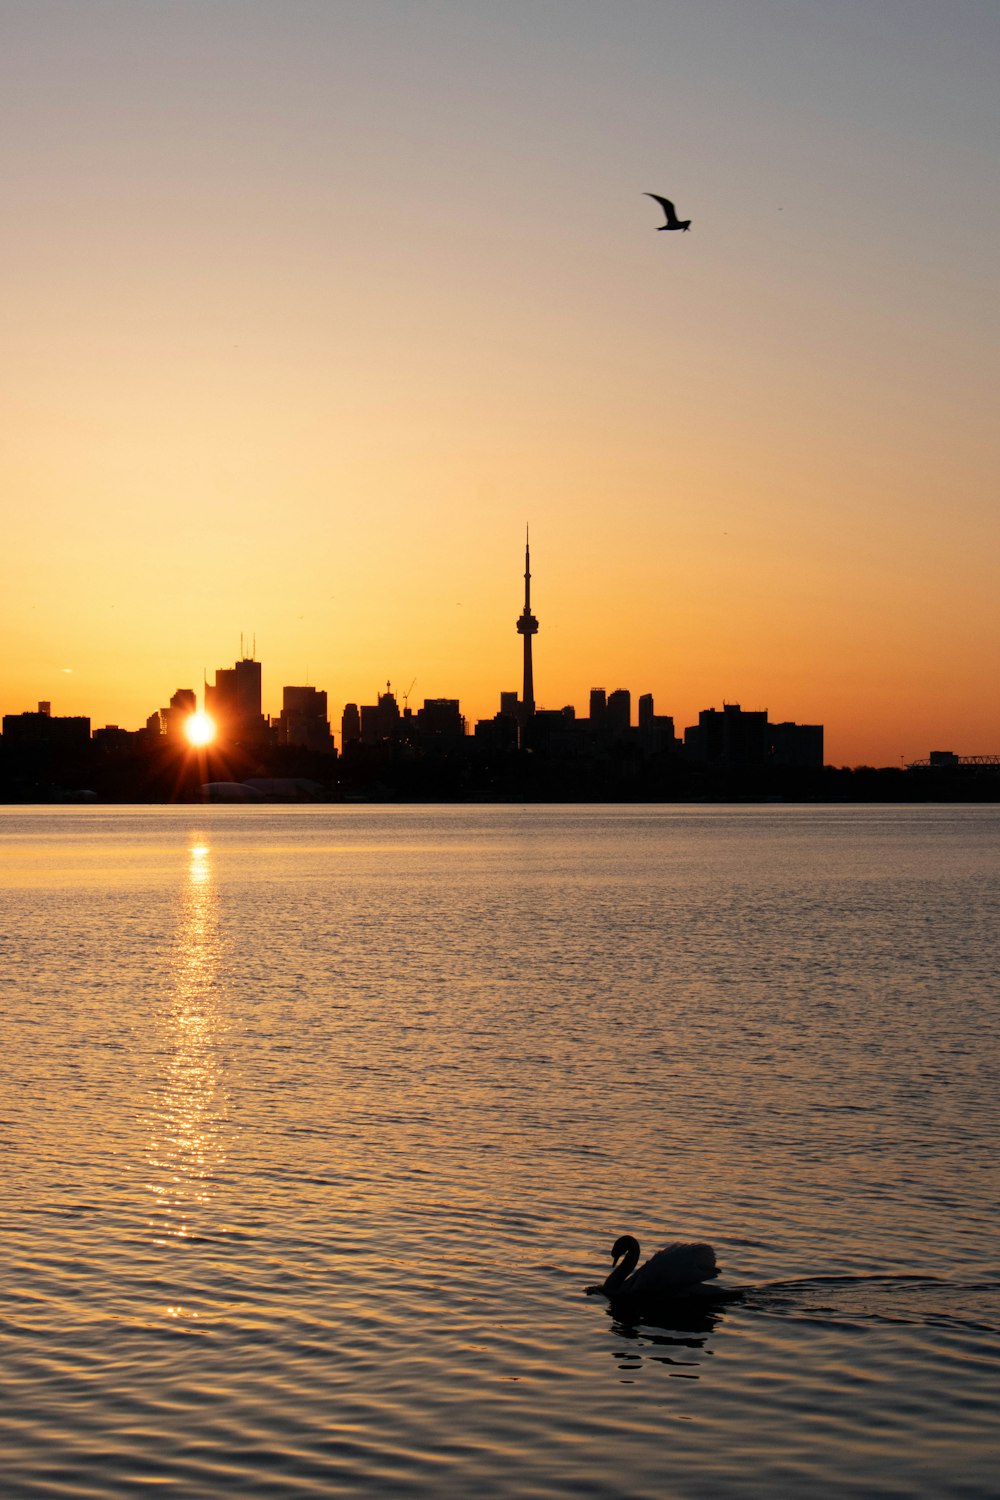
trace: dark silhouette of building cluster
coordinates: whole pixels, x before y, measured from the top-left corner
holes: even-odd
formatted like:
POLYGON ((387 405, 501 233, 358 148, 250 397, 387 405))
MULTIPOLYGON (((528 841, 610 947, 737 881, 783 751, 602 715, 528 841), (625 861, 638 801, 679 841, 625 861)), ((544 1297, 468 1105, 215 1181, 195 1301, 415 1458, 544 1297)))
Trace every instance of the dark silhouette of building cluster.
MULTIPOLYGON (((147 719, 145 729, 148 738, 154 741, 161 737, 179 745, 186 743, 185 724, 196 711, 197 705, 196 695, 193 689, 180 688, 172 695, 168 706, 155 710, 147 719)), ((107 730, 96 733, 103 734, 113 733, 118 734, 127 733, 109 725, 107 730)))
POLYGON ((17 755, 59 760, 88 749, 91 737, 91 722, 88 716, 52 716, 50 701, 39 702, 37 710, 16 715, 5 715, 2 721, 4 748, 17 755))
POLYGON ((383 745, 405 746, 414 751, 425 753, 455 752, 460 749, 467 732, 466 722, 460 711, 459 699, 425 699, 422 707, 415 712, 405 705, 402 712, 388 682, 385 693, 378 694, 374 705, 346 704, 341 723, 341 742, 344 755, 353 753, 355 748, 383 745))
MULTIPOLYGON (((540 627, 531 605, 530 549, 526 540, 523 609, 515 624, 522 641, 522 690, 500 692, 498 713, 469 727, 455 698, 428 698, 415 710, 404 693, 402 711, 390 683, 368 704, 347 703, 342 712, 339 755, 331 733, 326 692, 311 686, 285 686, 280 714, 268 718, 262 709, 262 668, 254 653, 216 671, 213 683, 204 682, 204 709, 215 724, 215 737, 206 745, 193 744, 189 732, 198 709, 195 690, 181 687, 134 732, 112 724, 92 731, 89 718, 53 716, 48 702, 34 712, 5 715, 0 746, 0 795, 10 801, 69 797, 153 801, 217 796, 309 799, 355 797, 583 800, 852 796, 844 778, 853 774, 823 767, 823 726, 770 721, 766 712, 733 704, 702 710, 696 723, 677 734, 672 716, 657 714, 652 693, 640 695, 634 723, 629 690, 592 688, 586 718, 570 706, 549 710, 535 703, 533 641, 540 627)), ((942 795, 942 776, 959 773, 970 759, 936 752, 929 773, 908 781, 942 795)), ((854 795, 902 797, 900 772, 866 772, 880 782, 853 785, 854 795)), ((994 763, 991 777, 977 777, 978 795, 998 780, 994 763)))

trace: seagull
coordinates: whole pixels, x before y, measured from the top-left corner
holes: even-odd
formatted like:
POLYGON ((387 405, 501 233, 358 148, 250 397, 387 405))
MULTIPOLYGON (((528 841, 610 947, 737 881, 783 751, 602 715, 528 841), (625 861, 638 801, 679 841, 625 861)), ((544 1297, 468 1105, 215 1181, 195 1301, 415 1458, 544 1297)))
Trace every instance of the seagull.
POLYGON ((678 220, 673 203, 669 200, 659 195, 652 193, 646 193, 645 196, 649 196, 660 204, 666 214, 666 222, 656 228, 660 230, 681 230, 687 232, 690 227, 691 220, 678 220))

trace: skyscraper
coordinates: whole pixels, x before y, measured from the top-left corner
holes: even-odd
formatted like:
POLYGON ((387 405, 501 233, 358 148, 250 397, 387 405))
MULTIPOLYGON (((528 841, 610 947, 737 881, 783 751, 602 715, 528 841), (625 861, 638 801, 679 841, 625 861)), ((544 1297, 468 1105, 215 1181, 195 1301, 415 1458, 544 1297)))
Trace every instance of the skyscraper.
POLYGON ((327 713, 327 693, 310 686, 284 686, 283 691, 283 705, 277 726, 279 744, 302 747, 315 752, 326 753, 332 749, 332 741, 327 713))
POLYGON ((605 722, 608 731, 615 739, 627 734, 631 724, 631 692, 626 689, 616 689, 607 696, 605 722))
POLYGON ((525 572, 525 598, 523 611, 516 623, 517 632, 523 637, 523 686, 520 710, 522 725, 526 724, 535 712, 532 657, 532 638, 539 628, 538 621, 531 612, 530 599, 530 554, 527 530, 526 531, 525 572))
POLYGON ((214 685, 205 683, 205 709, 216 722, 220 739, 242 742, 265 738, 267 731, 261 708, 261 664, 253 658, 243 657, 233 668, 216 670, 214 685))
POLYGON ((360 713, 357 705, 353 703, 347 703, 343 709, 341 724, 341 739, 342 749, 361 739, 361 724, 360 713))

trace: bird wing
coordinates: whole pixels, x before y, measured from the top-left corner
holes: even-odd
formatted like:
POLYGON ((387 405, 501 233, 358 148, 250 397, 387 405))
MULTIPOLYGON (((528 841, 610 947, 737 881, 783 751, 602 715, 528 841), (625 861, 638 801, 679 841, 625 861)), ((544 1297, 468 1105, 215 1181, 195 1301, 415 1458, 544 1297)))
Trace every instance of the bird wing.
POLYGON ((703 1243, 678 1243, 667 1245, 651 1257, 629 1280, 629 1290, 642 1291, 664 1295, 673 1290, 679 1291, 718 1276, 719 1270, 712 1247, 703 1243))
POLYGON ((648 192, 643 195, 649 196, 659 203, 662 207, 665 213, 668 225, 674 226, 678 221, 675 209, 673 203, 669 200, 657 194, 648 192))

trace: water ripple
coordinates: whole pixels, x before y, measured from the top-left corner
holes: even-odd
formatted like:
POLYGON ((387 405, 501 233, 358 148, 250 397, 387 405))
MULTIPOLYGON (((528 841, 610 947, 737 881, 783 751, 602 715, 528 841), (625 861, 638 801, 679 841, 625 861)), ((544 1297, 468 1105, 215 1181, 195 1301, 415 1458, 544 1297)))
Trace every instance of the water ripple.
POLYGON ((1000 1073, 996 811, 740 809, 216 809, 0 811, 0 892, 8 913, 3 992, 6 1262, 0 1299, 5 1395, 0 1411, 6 1497, 129 1497, 161 1486, 183 1495, 576 1497, 951 1496, 981 1500, 996 1493, 995 1373, 1000 1345, 1000 1272, 991 1257, 998 1193, 994 1120, 1000 1073), (583 1294, 625 1229, 651 1249, 669 1238, 712 1239, 735 1299, 707 1309, 660 1308, 631 1325, 583 1294))

